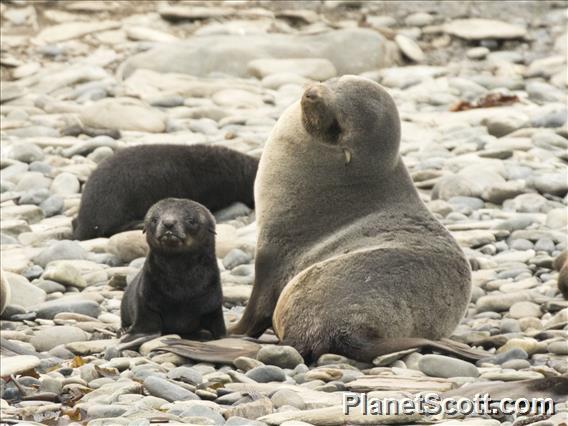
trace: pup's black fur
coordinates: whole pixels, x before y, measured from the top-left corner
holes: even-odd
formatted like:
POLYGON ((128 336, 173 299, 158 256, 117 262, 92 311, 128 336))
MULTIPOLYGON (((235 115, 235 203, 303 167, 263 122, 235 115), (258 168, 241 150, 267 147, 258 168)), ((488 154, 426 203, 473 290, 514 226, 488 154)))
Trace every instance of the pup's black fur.
POLYGON ((224 147, 201 145, 145 145, 128 148, 120 151, 100 164, 92 174, 84 187, 78 216, 73 221, 73 233, 75 239, 82 240, 100 237, 107 237, 115 233, 134 228, 140 228, 145 214, 152 205, 162 199, 170 197, 192 199, 206 206, 209 210, 214 211, 226 207, 235 202, 240 201, 252 208, 254 207, 253 187, 258 165, 258 159, 224 147))
POLYGON ((195 338, 200 330, 208 330, 215 339, 226 334, 222 310, 222 292, 219 270, 215 254, 215 222, 213 216, 204 206, 189 200, 169 198, 157 203, 149 210, 145 218, 144 227, 150 250, 142 269, 125 291, 121 305, 121 320, 123 330, 130 336, 155 333, 170 334, 178 334, 185 338, 195 338))

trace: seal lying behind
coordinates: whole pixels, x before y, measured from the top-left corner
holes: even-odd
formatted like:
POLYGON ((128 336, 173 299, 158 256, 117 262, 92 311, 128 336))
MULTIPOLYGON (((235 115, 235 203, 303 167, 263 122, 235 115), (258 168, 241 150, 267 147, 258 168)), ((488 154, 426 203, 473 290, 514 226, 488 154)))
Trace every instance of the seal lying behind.
POLYGON ((471 275, 469 264, 452 236, 432 215, 421 201, 399 154, 400 122, 394 101, 380 85, 364 78, 345 76, 306 89, 301 100, 290 106, 279 119, 264 149, 255 186, 258 237, 254 289, 242 318, 230 331, 236 334, 259 335, 271 325, 282 342, 295 347, 307 359, 317 359, 322 353, 334 353, 365 361, 383 353, 415 346, 414 338, 439 339, 449 336, 462 318, 470 299, 471 275), (382 347, 387 341, 389 348, 382 347))
POLYGON ((193 199, 213 211, 226 207, 235 202, 240 201, 252 208, 254 207, 253 188, 259 160, 248 155, 221 146, 193 145, 143 145, 124 149, 102 162, 92 174, 85 185, 77 218, 73 220, 73 234, 75 239, 82 240, 100 237, 107 237, 115 233, 140 226, 147 211, 152 205, 162 199, 170 197, 193 199))
POLYGON ((160 333, 165 334, 179 334, 183 337, 195 337, 197 332, 202 329, 208 330, 214 339, 223 336, 226 332, 222 309, 222 292, 219 271, 215 254, 215 221, 210 212, 200 204, 189 200, 169 198, 157 203, 149 210, 145 218, 144 229, 150 250, 142 269, 126 289, 121 304, 121 317, 122 327, 128 335, 123 337, 123 341, 135 338, 140 334, 160 333))

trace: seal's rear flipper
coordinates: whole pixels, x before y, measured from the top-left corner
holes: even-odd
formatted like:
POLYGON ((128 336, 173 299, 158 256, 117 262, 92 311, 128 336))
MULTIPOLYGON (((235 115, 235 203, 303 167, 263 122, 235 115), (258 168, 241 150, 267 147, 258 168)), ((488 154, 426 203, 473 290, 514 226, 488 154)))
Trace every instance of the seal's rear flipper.
POLYGON ((444 393, 440 395, 442 399, 447 398, 455 398, 459 397, 466 398, 473 398, 477 394, 489 394, 494 401, 509 398, 513 400, 524 398, 530 400, 533 398, 552 398, 555 402, 567 400, 568 392, 568 376, 564 376, 518 381, 508 383, 498 382, 493 382, 471 383, 461 387, 444 393))
POLYGON ((464 344, 449 339, 433 340, 422 338, 391 338, 387 339, 380 339, 373 342, 350 345, 351 356, 357 359, 366 361, 370 361, 379 356, 411 349, 419 349, 421 348, 440 351, 468 361, 476 361, 491 356, 488 352, 474 349, 464 344))
POLYGON ((168 339, 163 342, 166 346, 159 347, 158 349, 168 351, 186 358, 197 361, 221 364, 232 364, 236 358, 243 356, 255 358, 261 347, 259 344, 241 339, 229 338, 222 339, 205 342, 181 339, 168 339))

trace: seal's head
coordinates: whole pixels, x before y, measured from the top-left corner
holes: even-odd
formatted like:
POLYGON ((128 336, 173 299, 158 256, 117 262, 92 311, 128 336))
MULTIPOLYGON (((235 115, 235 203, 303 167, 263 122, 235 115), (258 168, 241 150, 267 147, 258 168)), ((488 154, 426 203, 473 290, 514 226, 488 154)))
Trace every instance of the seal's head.
POLYGON ((394 165, 397 157, 400 140, 400 122, 397 109, 393 100, 383 87, 371 80, 362 77, 344 76, 324 83, 313 84, 306 89, 300 101, 302 126, 314 141, 343 150, 348 153, 347 160, 350 161, 352 155, 360 159, 380 160, 382 166, 394 165))
POLYGON ((154 251, 171 253, 192 251, 214 242, 215 228, 215 221, 209 210, 199 203, 186 199, 168 198, 160 201, 152 206, 147 213, 144 222, 144 230, 149 247, 154 251))

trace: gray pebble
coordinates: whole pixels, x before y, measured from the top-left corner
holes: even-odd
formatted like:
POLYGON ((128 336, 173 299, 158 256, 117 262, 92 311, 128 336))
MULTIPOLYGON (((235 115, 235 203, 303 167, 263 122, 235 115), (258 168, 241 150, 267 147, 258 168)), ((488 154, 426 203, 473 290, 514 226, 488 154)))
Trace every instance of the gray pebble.
POLYGON ((202 383, 203 379, 202 374, 198 371, 189 367, 181 366, 173 369, 168 372, 167 377, 173 380, 177 380, 194 385, 198 385, 202 383))
POLYGON ((144 386, 151 395, 161 398, 171 402, 175 401, 196 400, 200 399, 194 393, 178 385, 176 385, 163 378, 155 376, 149 376, 144 381, 144 386))
POLYGON ((43 173, 41 174, 48 175, 52 172, 52 168, 49 164, 42 161, 33 161, 29 166, 29 171, 43 173))
POLYGON ((211 420, 213 425, 225 425, 225 420, 223 416, 211 408, 203 406, 195 405, 185 409, 180 413, 176 415, 183 418, 192 417, 203 417, 211 420))
POLYGON ((282 389, 277 391, 271 396, 271 400, 275 408, 279 408, 286 405, 292 406, 301 410, 304 410, 306 406, 304 401, 298 393, 288 389, 282 389))
POLYGON ((87 252, 77 241, 65 240, 61 240, 53 243, 48 247, 42 251, 31 260, 35 263, 45 268, 48 263, 57 260, 83 260, 87 258, 87 252))
POLYGON ((476 366, 468 362, 450 357, 439 355, 425 355, 419 360, 418 365, 419 368, 423 373, 433 377, 449 378, 454 377, 479 377, 479 372, 476 366))
POLYGON ((42 202, 39 205, 46 217, 51 217, 56 215, 62 213, 64 206, 64 200, 61 196, 57 195, 53 195, 48 198, 42 202))
POLYGON ((265 366, 259 366, 254 368, 246 373, 246 376, 255 381, 259 383, 266 383, 274 381, 277 382, 281 382, 286 380, 286 375, 282 369, 276 366, 270 365, 265 366))
POLYGON ((298 365, 303 363, 304 361, 299 352, 294 348, 290 346, 280 345, 266 345, 260 349, 257 355, 257 360, 268 365, 274 365, 283 368, 293 369, 298 365))
POLYGON ((223 259, 223 265, 226 269, 230 270, 242 264, 248 264, 252 259, 250 255, 239 249, 235 248, 230 251, 223 259))
POLYGON ((29 308, 32 311, 36 312, 38 318, 51 319, 57 314, 63 312, 71 312, 81 314, 97 318, 100 313, 100 307, 96 302, 89 300, 84 300, 73 298, 62 298, 42 303, 29 308))
POLYGON ((44 159, 44 153, 42 149, 36 145, 31 143, 25 142, 17 142, 11 146, 10 151, 9 158, 26 163, 31 163, 35 161, 40 161, 44 159))
POLYGON ((37 188, 39 189, 34 189, 27 191, 21 195, 18 201, 20 205, 24 204, 28 204, 39 205, 45 200, 50 197, 51 194, 48 189, 44 188, 37 188))

